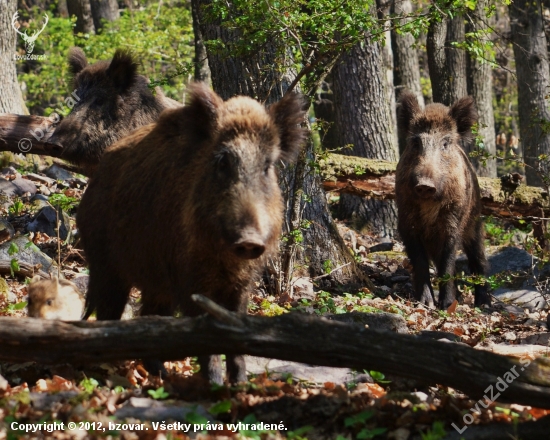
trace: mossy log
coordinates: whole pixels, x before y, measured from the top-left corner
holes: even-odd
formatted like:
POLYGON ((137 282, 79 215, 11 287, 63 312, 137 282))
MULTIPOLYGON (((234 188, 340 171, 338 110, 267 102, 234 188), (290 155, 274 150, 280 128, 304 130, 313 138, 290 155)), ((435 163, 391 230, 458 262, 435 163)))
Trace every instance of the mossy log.
MULTIPOLYGON (((395 175, 396 163, 335 154, 331 154, 319 161, 321 175, 324 183, 324 189, 328 192, 347 193, 365 197, 370 197, 380 199, 395 199, 395 175)), ((478 177, 480 187, 483 207, 483 214, 505 218, 528 217, 546 217, 550 212, 550 206, 547 192, 541 188, 528 186, 521 184, 516 188, 511 190, 502 183, 501 179, 478 177)))
POLYGON ((46 155, 56 157, 60 156, 63 148, 61 145, 49 143, 48 140, 54 130, 56 124, 54 120, 46 117, 22 115, 10 114, 0 114, 0 151, 8 151, 16 153, 46 155))

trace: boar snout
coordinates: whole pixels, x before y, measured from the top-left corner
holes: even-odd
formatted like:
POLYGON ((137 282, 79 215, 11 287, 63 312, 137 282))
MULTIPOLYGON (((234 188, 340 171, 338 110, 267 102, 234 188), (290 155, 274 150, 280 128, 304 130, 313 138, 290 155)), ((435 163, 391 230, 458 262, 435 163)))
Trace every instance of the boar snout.
POLYGON ((434 182, 430 179, 423 178, 418 180, 418 183, 416 184, 414 189, 416 194, 420 197, 426 199, 435 197, 436 192, 436 188, 434 182))
POLYGON ((249 232, 244 234, 236 241, 231 245, 231 251, 238 257, 244 259, 255 259, 260 257, 264 252, 266 248, 265 242, 258 234, 253 232, 249 232))

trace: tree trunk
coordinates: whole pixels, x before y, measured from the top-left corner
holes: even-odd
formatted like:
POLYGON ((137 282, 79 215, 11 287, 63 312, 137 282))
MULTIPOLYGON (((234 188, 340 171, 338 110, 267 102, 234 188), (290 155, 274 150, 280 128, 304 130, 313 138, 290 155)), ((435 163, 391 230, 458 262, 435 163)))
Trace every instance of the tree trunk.
MULTIPOLYGON (((290 233, 281 260, 273 265, 279 272, 278 291, 287 289, 297 260, 302 268, 306 264, 312 277, 324 274, 327 269, 344 266, 322 280, 344 284, 362 282, 373 288, 372 283, 364 276, 346 247, 335 226, 330 214, 319 176, 310 165, 308 161, 314 158, 313 143, 310 141, 295 167, 289 167, 282 174, 282 182, 287 200, 286 223, 286 232, 302 231, 303 237, 302 246, 297 239, 296 234, 290 233), (308 227, 303 227, 304 221, 308 223, 308 227)), ((259 50, 247 55, 237 56, 232 48, 240 39, 239 32, 222 27, 219 23, 206 21, 202 8, 209 4, 209 0, 199 0, 199 21, 202 34, 205 41, 217 39, 223 41, 226 48, 223 53, 207 52, 213 87, 219 95, 225 99, 238 95, 246 95, 267 103, 274 103, 282 97, 294 78, 293 72, 289 69, 276 69, 271 66, 282 66, 282 61, 277 54, 281 52, 274 41, 259 50)))
MULTIPOLYGON (((478 132, 483 140, 484 150, 494 156, 496 153, 496 144, 495 125, 493 107, 493 78, 491 66, 486 62, 482 63, 473 56, 468 54, 467 57, 467 78, 468 94, 472 96, 475 102, 479 117, 478 122, 478 132)), ((475 11, 470 16, 467 28, 467 32, 476 32, 485 31, 487 27, 485 14, 484 10, 489 4, 488 0, 477 0, 475 11)), ((497 177, 497 168, 496 159, 491 159, 486 162, 486 166, 483 166, 480 161, 472 158, 472 162, 478 176, 489 177, 497 177)))
MULTIPOLYGON (((415 42, 415 38, 409 33, 400 33, 393 29, 391 33, 391 39, 394 63, 394 83, 397 96, 401 90, 408 90, 415 94, 422 109, 424 106, 424 99, 420 79, 420 71, 417 51, 414 46, 415 42)), ((404 15, 412 13, 412 3, 408 0, 402 1, 394 1, 392 7, 392 13, 399 15, 404 15)), ((405 136, 397 131, 398 137, 399 153, 401 154, 405 148, 406 142, 405 136)), ((407 22, 407 18, 398 20, 397 25, 405 25, 407 22)))
POLYGON ((447 19, 443 16, 440 21, 433 20, 430 24, 427 37, 426 46, 428 60, 429 72, 432 89, 432 96, 433 102, 438 102, 449 106, 451 102, 451 96, 448 67, 446 58, 445 43, 447 35, 447 19))
POLYGON ((451 105, 459 99, 467 95, 466 76, 465 78, 466 68, 465 55, 463 51, 453 47, 451 42, 462 42, 464 39, 464 20, 461 15, 457 15, 452 20, 442 16, 441 21, 433 20, 430 25, 427 38, 427 51, 430 77, 432 85, 433 102, 438 102, 447 106, 451 105))
POLYGON ((546 98, 550 86, 547 41, 544 31, 542 12, 540 1, 518 0, 509 5, 511 24, 511 31, 515 60, 518 90, 518 105, 520 137, 526 164, 526 177, 529 185, 543 185, 539 172, 548 177, 548 164, 547 160, 540 162, 538 156, 544 154, 550 154, 550 133, 542 131, 541 122, 547 123, 550 119, 550 113, 546 98))
POLYGON ((76 34, 80 33, 87 34, 91 34, 95 32, 94 23, 91 10, 90 0, 67 0, 67 9, 70 16, 76 16, 77 20, 73 29, 73 32, 76 34))
POLYGON ((446 43, 445 41, 446 58, 449 75, 448 80, 450 84, 450 99, 452 100, 444 105, 450 105, 467 95, 466 66, 466 55, 464 50, 454 47, 452 43, 463 42, 465 38, 465 26, 463 14, 458 14, 448 21, 446 43))
POLYGON ((91 11, 93 19, 93 23, 96 31, 97 31, 103 27, 103 21, 116 21, 119 17, 118 0, 90 0, 91 11))
POLYGON ((211 73, 209 68, 206 48, 203 39, 200 27, 199 17, 200 17, 199 13, 200 3, 198 0, 192 0, 191 5, 193 25, 195 54, 194 55, 194 80, 205 82, 211 86, 211 73))
MULTIPOLYGON (((414 46, 415 42, 415 38, 409 33, 399 33, 394 29, 391 33, 391 38, 394 66, 394 85, 397 90, 406 89, 415 94, 420 105, 424 108, 424 99, 420 79, 420 70, 417 52, 414 46)), ((410 0, 395 1, 392 6, 392 12, 398 15, 405 15, 413 12, 412 4, 410 0)), ((406 25, 407 19, 399 19, 397 25, 406 25)))
MULTIPOLYGON (((352 145, 352 149, 343 149, 342 154, 397 162, 397 149, 391 119, 390 103, 387 98, 385 79, 380 67, 383 63, 380 46, 377 42, 365 41, 365 43, 356 45, 349 53, 343 55, 340 62, 334 68, 332 74, 333 79, 335 128, 339 146, 352 145)), ((349 194, 341 194, 337 214, 342 218, 351 219, 355 228, 384 236, 393 236, 397 219, 394 201, 384 202, 360 198, 349 194)))
POLYGON ((0 113, 7 113, 28 114, 17 79, 16 66, 14 59, 16 52, 16 40, 19 36, 12 27, 12 18, 17 9, 17 0, 0 0, 0 113))

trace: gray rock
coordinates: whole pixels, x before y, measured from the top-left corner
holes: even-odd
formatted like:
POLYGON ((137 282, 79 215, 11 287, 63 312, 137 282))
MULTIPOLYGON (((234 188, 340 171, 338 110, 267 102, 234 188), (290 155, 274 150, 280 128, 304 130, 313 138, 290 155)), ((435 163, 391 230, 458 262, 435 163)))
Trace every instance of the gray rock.
POLYGON ((11 181, 11 183, 17 188, 18 192, 17 196, 22 196, 23 194, 30 193, 31 196, 35 194, 36 194, 37 190, 36 185, 30 181, 26 179, 21 178, 17 178, 11 181))
MULTIPOLYGON (((45 206, 40 209, 33 219, 27 226, 27 230, 30 232, 41 232, 46 234, 51 237, 57 236, 57 221, 56 210, 51 206, 45 206)), ((62 240, 66 239, 70 230, 70 221, 68 215, 59 208, 59 218, 60 222, 59 235, 62 240)))
POLYGON ((522 339, 521 342, 523 344, 530 344, 547 346, 550 345, 550 333, 546 332, 528 336, 527 337, 522 339))
POLYGON ((336 321, 350 323, 355 323, 363 325, 367 325, 371 329, 382 331, 387 331, 399 333, 409 334, 405 319, 400 315, 385 312, 375 313, 349 312, 351 313, 335 314, 324 315, 325 318, 336 321))
POLYGON ((62 168, 55 164, 54 164, 47 168, 44 172, 45 175, 57 181, 63 181, 72 179, 74 177, 73 173, 70 172, 62 168))
POLYGON ((383 242, 375 245, 369 248, 369 252, 373 253, 374 252, 388 252, 393 250, 393 244, 390 240, 390 242, 383 242))
POLYGON ((315 295, 313 288, 313 285, 309 277, 301 277, 292 281, 293 293, 293 298, 301 298, 314 299, 315 295))
POLYGON ((542 294, 537 289, 528 286, 527 288, 521 289, 498 288, 493 292, 493 296, 500 301, 508 304, 512 304, 520 307, 529 309, 531 311, 548 308, 548 304, 542 294))
POLYGON ((3 240, 12 239, 15 234, 15 230, 13 226, 8 221, 4 219, 0 219, 0 240, 5 241, 3 240))
POLYGON ((29 398, 31 403, 34 409, 40 411, 54 411, 59 407, 61 403, 66 403, 70 400, 76 397, 79 393, 76 391, 62 391, 55 393, 29 392, 29 398))
POLYGON ((17 171, 14 167, 10 166, 8 167, 4 167, 0 172, 1 175, 6 176, 14 175, 18 172, 17 171))
POLYGON ((427 330, 422 330, 418 335, 419 337, 436 340, 446 339, 453 342, 461 342, 461 337, 450 332, 433 331, 427 330))
POLYGON ((316 383, 320 383, 331 382, 337 384, 345 384, 353 382, 373 382, 371 377, 362 373, 360 375, 348 368, 338 368, 319 366, 314 366, 301 363, 249 356, 245 356, 246 364, 248 372, 255 374, 269 373, 271 377, 284 379, 286 375, 291 375, 294 379, 316 383))
POLYGON ((53 179, 48 177, 33 173, 29 173, 25 175, 27 179, 48 185, 53 185, 56 181, 53 179))
MULTIPOLYGON (((537 259, 533 259, 532 255, 522 249, 511 246, 498 249, 495 253, 489 253, 487 257, 489 264, 489 268, 488 275, 492 275, 506 271, 514 271, 525 272, 530 270, 533 264, 537 259)), ((459 273, 463 271, 469 273, 467 258, 463 253, 456 259, 456 266, 459 273)))
POLYGON ((186 418, 189 413, 194 412, 203 417, 209 421, 214 421, 212 415, 208 413, 204 407, 193 404, 163 402, 147 398, 132 397, 124 403, 122 407, 115 412, 114 416, 119 419, 134 418, 153 422, 172 421, 186 422, 186 418))
POLYGON ((39 266, 41 271, 55 275, 57 275, 57 268, 53 260, 45 254, 25 236, 19 236, 0 245, 0 259, 9 262, 14 258, 19 262, 23 262, 33 266, 39 266), (18 251, 11 255, 7 252, 12 244, 16 244, 18 251))
POLYGON ((0 192, 4 194, 5 196, 9 197, 13 197, 19 195, 19 189, 11 182, 5 179, 1 178, 0 179, 0 192))

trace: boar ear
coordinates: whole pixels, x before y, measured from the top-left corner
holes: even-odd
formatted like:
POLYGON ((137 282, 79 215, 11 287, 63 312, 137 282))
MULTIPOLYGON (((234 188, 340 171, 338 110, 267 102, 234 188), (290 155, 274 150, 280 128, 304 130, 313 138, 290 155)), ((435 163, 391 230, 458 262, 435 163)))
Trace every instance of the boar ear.
POLYGON ((405 90, 400 94, 399 103, 397 110, 398 128, 400 133, 403 133, 404 135, 408 135, 411 120, 422 111, 419 104, 416 95, 409 91, 405 90))
POLYGON ((306 129, 301 126, 304 121, 306 114, 308 103, 301 94, 293 93, 287 93, 280 101, 272 105, 269 109, 269 113, 278 129, 280 137, 281 160, 290 163, 295 161, 302 147, 306 137, 306 129))
POLYGON ((129 52, 122 50, 117 50, 106 72, 108 78, 112 79, 117 89, 124 91, 131 87, 136 81, 137 77, 138 63, 134 61, 133 57, 129 52))
POLYGON ((462 136, 469 136, 472 125, 476 123, 478 119, 478 114, 474 105, 474 101, 472 97, 468 96, 460 99, 450 108, 449 113, 456 123, 458 133, 462 136))
POLYGON ((69 50, 68 61, 71 73, 74 77, 79 73, 85 68, 87 67, 88 63, 87 59, 84 53, 80 47, 74 47, 69 50))
POLYGON ((31 280, 31 284, 32 283, 42 280, 41 279, 40 275, 34 275, 31 280))
POLYGON ((194 122, 194 128, 202 138, 206 138, 211 137, 216 128, 219 108, 223 105, 223 101, 215 92, 211 90, 209 86, 201 82, 197 82, 189 85, 187 89, 189 93, 187 103, 185 107, 186 110, 194 122))

